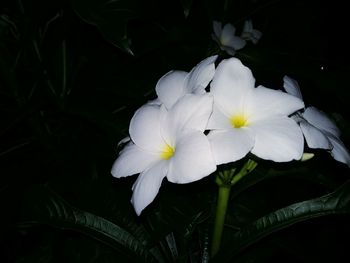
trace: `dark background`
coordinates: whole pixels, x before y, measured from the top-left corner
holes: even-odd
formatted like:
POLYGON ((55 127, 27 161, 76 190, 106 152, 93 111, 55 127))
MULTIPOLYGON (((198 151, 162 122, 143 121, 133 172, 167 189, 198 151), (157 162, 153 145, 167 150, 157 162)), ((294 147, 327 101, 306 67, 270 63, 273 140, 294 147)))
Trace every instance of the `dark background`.
MULTIPOLYGON (((176 69, 188 71, 203 59, 218 50, 211 37, 213 20, 232 23, 240 33, 244 20, 252 19, 254 27, 263 32, 263 36, 256 46, 250 43, 236 54, 244 64, 251 68, 258 84, 277 89, 282 87, 284 74, 294 78, 300 83, 306 105, 312 105, 326 112, 339 126, 344 144, 350 146, 350 128, 348 111, 350 98, 348 77, 350 73, 349 13, 344 1, 277 1, 257 0, 253 1, 178 0, 128 1, 86 0, 57 1, 31 0, 7 0, 0 3, 0 262, 130 262, 138 254, 138 262, 151 261, 143 254, 155 246, 166 262, 205 262, 211 223, 214 215, 216 189, 212 176, 188 185, 174 185, 165 181, 157 198, 140 217, 136 216, 130 203, 131 186, 137 176, 123 179, 111 178, 110 169, 118 153, 117 143, 128 134, 129 121, 135 110, 147 101, 155 98, 154 88, 158 79, 170 70, 176 69), (136 244, 131 238, 120 242, 119 237, 124 237, 120 229, 125 230, 141 242, 136 244), (117 237, 107 237, 106 233, 115 233, 117 237)), ((348 207, 333 205, 332 212, 307 216, 298 223, 290 220, 287 226, 270 229, 263 239, 257 238, 246 247, 240 247, 234 255, 227 251, 236 244, 230 237, 240 228, 269 213, 294 203, 330 194, 349 180, 348 166, 334 161, 329 153, 316 151, 316 156, 308 162, 276 165, 268 162, 262 162, 254 175, 238 184, 231 199, 224 242, 226 251, 222 251, 221 257, 239 262, 343 262, 350 259, 348 237, 350 233, 348 207)), ((348 199, 349 191, 344 189, 342 196, 348 199)))

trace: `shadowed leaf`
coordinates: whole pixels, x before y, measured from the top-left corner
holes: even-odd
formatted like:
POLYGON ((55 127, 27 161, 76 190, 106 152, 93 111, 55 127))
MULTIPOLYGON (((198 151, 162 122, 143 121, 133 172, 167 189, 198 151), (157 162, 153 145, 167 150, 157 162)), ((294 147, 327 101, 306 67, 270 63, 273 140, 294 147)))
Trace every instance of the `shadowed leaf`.
POLYGON ((156 260, 146 247, 142 245, 138 239, 122 228, 108 220, 88 212, 80 210, 70 205, 49 189, 45 187, 37 187, 28 196, 26 201, 28 206, 24 208, 27 210, 25 214, 27 218, 18 224, 19 227, 29 227, 39 225, 47 225, 66 230, 70 230, 84 234, 93 238, 98 241, 108 245, 122 253, 131 260, 137 260, 143 262, 156 262, 156 260))
POLYGON ((133 55, 127 34, 127 25, 129 20, 137 17, 137 10, 139 9, 140 1, 136 0, 105 0, 101 1, 95 0, 90 0, 86 1, 82 0, 72 0, 73 10, 86 22, 97 27, 103 36, 113 44, 122 50, 132 55, 133 55))
POLYGON ((233 246, 230 244, 222 247, 221 252, 214 258, 215 262, 231 262, 231 259, 244 249, 265 237, 273 233, 286 228, 297 223, 319 217, 330 215, 350 214, 350 180, 334 192, 318 198, 296 203, 273 212, 256 220, 252 223, 240 229, 233 237, 234 242, 232 242, 238 246, 233 246))

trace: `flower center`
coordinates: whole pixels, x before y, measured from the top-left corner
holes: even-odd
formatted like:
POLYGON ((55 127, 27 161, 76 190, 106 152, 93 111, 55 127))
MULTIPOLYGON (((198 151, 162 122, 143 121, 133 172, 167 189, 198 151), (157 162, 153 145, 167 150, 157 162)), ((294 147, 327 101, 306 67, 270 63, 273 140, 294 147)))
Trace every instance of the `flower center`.
POLYGON ((221 35, 220 40, 221 45, 226 46, 227 46, 229 42, 228 39, 229 41, 228 37, 224 36, 222 36, 221 35))
POLYGON ((166 144, 163 149, 161 153, 161 158, 165 160, 167 160, 173 156, 175 151, 175 149, 169 145, 167 144, 166 144))
POLYGON ((233 127, 236 128, 240 128, 246 126, 247 126, 248 122, 247 118, 246 117, 244 114, 239 114, 237 115, 236 115, 230 118, 230 122, 233 127))

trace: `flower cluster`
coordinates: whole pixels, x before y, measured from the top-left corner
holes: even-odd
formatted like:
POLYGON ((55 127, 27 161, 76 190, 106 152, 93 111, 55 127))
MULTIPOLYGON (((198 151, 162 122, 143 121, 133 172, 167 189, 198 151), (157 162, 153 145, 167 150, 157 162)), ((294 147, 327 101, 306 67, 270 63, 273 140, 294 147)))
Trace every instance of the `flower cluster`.
POLYGON ((286 76, 283 81, 286 92, 255 85, 255 81, 251 70, 234 57, 220 61, 216 68, 215 63, 218 57, 216 55, 207 58, 194 67, 190 72, 178 71, 171 71, 161 77, 155 87, 157 98, 147 103, 137 110, 131 120, 129 130, 130 140, 120 153, 112 168, 112 175, 118 178, 140 173, 132 188, 134 193, 131 200, 138 215, 152 202, 158 193, 164 178, 173 183, 183 184, 196 181, 213 173, 218 165, 234 162, 243 158, 250 153, 262 159, 278 162, 285 162, 301 159, 304 151, 304 136, 309 147, 329 150, 336 160, 350 164, 349 154, 339 138, 339 131, 332 121, 321 112, 312 107, 305 108, 297 82, 286 76))
POLYGON ((215 21, 213 23, 213 29, 214 33, 212 35, 213 40, 219 45, 220 49, 228 53, 229 55, 234 56, 237 50, 242 49, 247 43, 247 41, 251 41, 254 45, 259 41, 262 36, 262 32, 253 28, 252 20, 247 20, 244 24, 242 32, 240 36, 236 36, 236 28, 232 24, 228 23, 223 26, 221 22, 215 21))

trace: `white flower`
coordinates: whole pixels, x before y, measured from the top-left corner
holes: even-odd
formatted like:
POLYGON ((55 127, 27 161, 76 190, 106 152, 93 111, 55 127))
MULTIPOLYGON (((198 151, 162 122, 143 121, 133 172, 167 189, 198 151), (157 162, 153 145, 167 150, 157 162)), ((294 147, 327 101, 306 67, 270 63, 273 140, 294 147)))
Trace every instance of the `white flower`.
MULTIPOLYGON (((306 141, 309 148, 316 149, 316 148, 329 150, 334 159, 338 161, 347 164, 350 168, 350 156, 349 152, 343 143, 340 139, 340 131, 332 120, 323 112, 312 106, 308 107, 302 111, 297 112, 293 117, 299 124, 304 135, 306 141)), ((284 76, 284 87, 287 92, 301 99, 302 99, 302 95, 297 81, 287 76, 284 76)))
POLYGON ((164 105, 159 106, 155 105, 146 105, 137 110, 132 119, 130 125, 129 130, 131 141, 121 152, 119 156, 113 165, 111 172, 113 176, 118 178, 140 173, 136 181, 133 186, 133 195, 131 200, 138 215, 154 200, 160 188, 163 178, 167 177, 168 181, 181 184, 193 182, 209 175, 216 170, 216 165, 214 161, 207 136, 203 133, 206 128, 209 117, 212 111, 212 106, 213 100, 212 96, 207 94, 199 95, 187 94, 177 101, 171 109, 167 110, 164 105))
POLYGON ((260 39, 262 36, 262 32, 253 28, 253 25, 251 20, 246 20, 244 24, 243 29, 241 36, 244 39, 248 41, 252 41, 253 44, 257 44, 257 43, 260 39))
POLYGON ((186 94, 202 94, 206 93, 205 89, 209 83, 212 79, 215 72, 215 60, 219 56, 215 55, 205 59, 196 65, 189 73, 184 71, 171 71, 166 74, 160 78, 156 86, 156 92, 158 96, 156 100, 151 102, 151 104, 158 104, 156 105, 164 104, 167 109, 170 109, 177 101, 179 99, 186 94))
POLYGON ((213 29, 214 33, 212 35, 213 40, 216 41, 222 50, 227 52, 229 55, 234 56, 237 50, 241 49, 246 45, 246 41, 242 38, 238 36, 235 35, 236 31, 235 27, 232 24, 228 23, 223 27, 222 28, 222 23, 214 20, 213 25, 213 29))
POLYGON ((208 129, 212 130, 208 135, 216 163, 220 164, 232 162, 241 159, 249 152, 261 158, 278 162, 290 161, 294 159, 300 159, 303 153, 303 136, 300 129, 294 120, 287 116, 304 107, 304 103, 299 99, 284 92, 270 89, 260 86, 255 89, 255 80, 250 69, 244 66, 241 61, 235 58, 230 58, 221 62, 218 66, 212 82, 210 92, 214 98, 213 114, 212 114, 208 124, 208 129))

